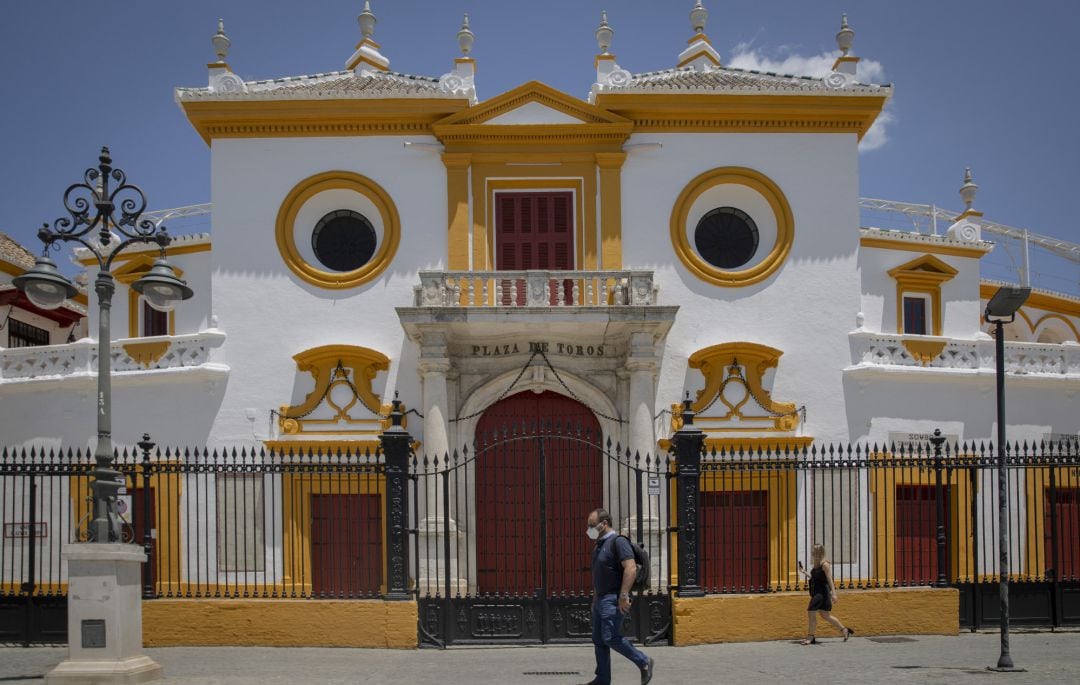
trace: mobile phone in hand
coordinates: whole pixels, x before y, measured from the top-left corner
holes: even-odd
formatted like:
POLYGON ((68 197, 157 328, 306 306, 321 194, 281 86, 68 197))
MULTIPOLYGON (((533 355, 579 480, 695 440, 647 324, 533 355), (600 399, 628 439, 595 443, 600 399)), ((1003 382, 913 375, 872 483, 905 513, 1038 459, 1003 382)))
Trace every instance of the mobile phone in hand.
POLYGON ((804 570, 804 566, 802 561, 800 560, 798 561, 797 562, 797 566, 799 570, 804 570))

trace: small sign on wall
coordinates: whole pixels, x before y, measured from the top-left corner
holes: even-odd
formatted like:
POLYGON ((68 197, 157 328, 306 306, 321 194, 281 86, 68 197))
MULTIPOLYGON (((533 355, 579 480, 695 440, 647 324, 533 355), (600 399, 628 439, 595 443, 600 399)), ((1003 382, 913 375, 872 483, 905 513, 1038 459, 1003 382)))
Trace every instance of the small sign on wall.
POLYGON ((661 495, 660 484, 660 477, 654 476, 648 476, 648 495, 661 495))
POLYGON ((48 535, 47 522, 36 522, 32 524, 27 522, 4 523, 4 538, 12 539, 27 538, 33 537, 38 538, 46 538, 48 535))
MULTIPOLYGON (((933 443, 929 441, 935 437, 932 432, 926 433, 904 432, 889 432, 887 448, 894 445, 899 448, 908 449, 917 451, 921 449, 923 453, 933 454, 933 443)), ((939 437, 946 438, 942 446, 944 452, 947 444, 950 451, 959 441, 961 437, 957 434, 943 434, 939 437)))

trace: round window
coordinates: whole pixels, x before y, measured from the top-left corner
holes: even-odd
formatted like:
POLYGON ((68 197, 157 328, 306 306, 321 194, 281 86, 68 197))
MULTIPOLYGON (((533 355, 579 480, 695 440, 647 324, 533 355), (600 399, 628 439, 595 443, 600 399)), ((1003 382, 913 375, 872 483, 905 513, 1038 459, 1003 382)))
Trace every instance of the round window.
POLYGON ((317 224, 312 235, 312 248, 318 260, 326 267, 332 270, 341 272, 352 271, 361 267, 369 262, 375 253, 377 240, 375 231, 370 221, 360 213, 350 210, 338 210, 325 215, 317 224))
POLYGON ((694 234, 695 247, 703 259, 714 267, 722 269, 734 269, 747 263, 754 257, 758 247, 759 233, 755 222, 744 212, 733 207, 719 207, 709 211, 698 221, 694 234))

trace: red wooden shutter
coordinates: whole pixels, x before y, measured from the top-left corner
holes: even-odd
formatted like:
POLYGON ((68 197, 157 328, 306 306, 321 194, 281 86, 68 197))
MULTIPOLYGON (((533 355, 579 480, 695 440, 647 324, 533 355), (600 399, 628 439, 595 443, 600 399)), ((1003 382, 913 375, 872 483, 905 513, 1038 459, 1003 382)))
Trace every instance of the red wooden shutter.
MULTIPOLYGON (((502 271, 525 270, 570 270, 574 268, 573 195, 569 192, 546 192, 498 193, 496 205, 496 269, 502 271)), ((502 305, 510 305, 513 299, 519 307, 525 303, 525 281, 504 280, 502 305)), ((571 303, 573 280, 563 281, 565 303, 571 303)), ((551 304, 556 305, 558 280, 551 282, 551 304)))

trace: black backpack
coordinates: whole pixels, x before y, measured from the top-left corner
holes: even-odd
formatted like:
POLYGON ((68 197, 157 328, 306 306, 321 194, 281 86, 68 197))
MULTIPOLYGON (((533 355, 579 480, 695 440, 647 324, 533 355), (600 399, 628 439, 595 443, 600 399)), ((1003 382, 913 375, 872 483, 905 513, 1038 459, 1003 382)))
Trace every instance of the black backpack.
POLYGON ((627 540, 633 551, 635 563, 637 567, 635 579, 632 586, 632 591, 639 592, 649 589, 651 574, 651 559, 648 550, 641 544, 632 540, 628 537, 620 534, 616 537, 621 537, 627 540))

